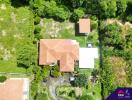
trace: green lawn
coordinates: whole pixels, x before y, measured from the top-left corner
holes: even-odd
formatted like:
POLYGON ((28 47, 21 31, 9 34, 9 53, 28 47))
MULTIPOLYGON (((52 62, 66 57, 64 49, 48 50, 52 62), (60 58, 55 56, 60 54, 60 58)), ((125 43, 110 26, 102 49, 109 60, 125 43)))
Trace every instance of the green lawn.
POLYGON ((33 15, 30 10, 29 11, 27 7, 24 7, 14 8, 8 4, 0 3, 0 6, 4 5, 4 9, 0 8, 0 72, 10 72, 21 73, 25 73, 26 71, 25 69, 17 67, 16 60, 16 54, 18 44, 25 41, 26 40, 31 41, 33 39, 33 35, 31 35, 33 32, 34 26, 33 15))
POLYGON ((64 39, 72 39, 77 40, 80 44, 81 47, 85 47, 86 45, 86 37, 84 36, 75 36, 75 24, 68 21, 62 22, 57 22, 52 19, 48 19, 44 18, 43 21, 43 25, 41 25, 42 28, 41 33, 42 37, 46 39, 54 38, 61 39, 59 38, 64 39), (52 37, 55 33, 56 37, 52 37))

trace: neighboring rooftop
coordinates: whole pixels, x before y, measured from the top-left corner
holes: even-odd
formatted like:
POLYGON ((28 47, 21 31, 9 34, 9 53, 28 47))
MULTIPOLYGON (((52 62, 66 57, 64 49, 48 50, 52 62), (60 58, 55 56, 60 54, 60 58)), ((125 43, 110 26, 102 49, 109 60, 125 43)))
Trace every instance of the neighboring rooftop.
POLYGON ((4 83, 0 83, 0 100, 28 100, 28 93, 29 89, 28 91, 29 86, 28 79, 24 78, 9 78, 11 79, 7 79, 4 83))
POLYGON ((80 48, 79 51, 79 68, 94 68, 94 62, 95 58, 98 58, 98 49, 96 48, 80 48))
POLYGON ((86 33, 84 34, 88 33, 86 34, 90 33, 90 19, 79 19, 79 33, 86 33))
POLYGON ((40 41, 40 45, 39 60, 39 64, 42 65, 49 65, 55 63, 57 63, 59 60, 60 70, 62 72, 73 72, 74 70, 74 61, 78 60, 79 58, 79 44, 76 40, 66 39, 41 39, 40 41))

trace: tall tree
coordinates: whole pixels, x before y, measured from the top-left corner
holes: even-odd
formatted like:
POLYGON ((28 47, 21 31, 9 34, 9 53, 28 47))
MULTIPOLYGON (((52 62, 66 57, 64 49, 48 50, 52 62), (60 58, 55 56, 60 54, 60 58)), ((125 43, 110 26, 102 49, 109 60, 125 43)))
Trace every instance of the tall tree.
POLYGON ((124 14, 124 13, 126 10, 127 4, 126 0, 117 0, 117 16, 124 14))
POLYGON ((115 17, 116 15, 117 8, 116 5, 116 0, 100 0, 99 4, 100 8, 100 14, 102 18, 106 18, 115 17))

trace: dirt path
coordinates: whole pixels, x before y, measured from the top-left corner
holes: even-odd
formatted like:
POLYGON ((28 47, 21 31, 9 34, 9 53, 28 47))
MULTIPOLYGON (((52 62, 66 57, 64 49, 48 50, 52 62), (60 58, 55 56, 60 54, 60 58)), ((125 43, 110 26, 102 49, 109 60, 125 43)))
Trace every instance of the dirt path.
POLYGON ((58 78, 52 78, 50 77, 47 82, 47 85, 49 89, 50 94, 53 100, 61 100, 61 98, 57 97, 56 92, 56 87, 62 85, 66 84, 70 84, 69 81, 69 76, 65 75, 67 76, 63 76, 62 78, 62 76, 58 78))

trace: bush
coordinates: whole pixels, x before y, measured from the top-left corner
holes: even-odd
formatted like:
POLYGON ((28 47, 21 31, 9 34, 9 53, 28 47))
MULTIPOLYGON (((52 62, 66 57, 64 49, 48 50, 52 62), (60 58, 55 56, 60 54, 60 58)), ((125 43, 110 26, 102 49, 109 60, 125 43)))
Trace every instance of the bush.
POLYGON ((38 93, 35 98, 35 100, 48 100, 48 97, 46 93, 38 93))
POLYGON ((94 29, 97 30, 98 26, 98 22, 96 21, 90 21, 91 23, 91 29, 94 30, 94 29))
POLYGON ((75 97, 76 95, 75 96, 75 91, 73 90, 72 89, 68 95, 71 97, 75 97))
POLYGON ((38 25, 36 25, 34 30, 34 34, 40 33, 41 29, 42 28, 38 25))
POLYGON ((0 76, 0 83, 4 82, 5 80, 6 82, 7 77, 5 76, 0 76))
POLYGON ((28 68, 37 64, 37 47, 30 43, 26 43, 24 41, 21 45, 20 43, 17 48, 18 48, 16 53, 17 55, 17 63, 18 67, 21 67, 28 68))
POLYGON ((56 66, 53 66, 50 74, 51 74, 51 76, 55 77, 59 77, 61 74, 59 70, 59 66, 58 65, 54 65, 56 66))
POLYGON ((126 20, 131 22, 132 24, 132 15, 128 15, 126 18, 126 20))
POLYGON ((34 23, 35 25, 39 24, 41 19, 39 18, 41 17, 36 16, 34 19, 34 23))
POLYGON ((73 83, 71 83, 73 86, 86 87, 87 83, 87 79, 86 75, 82 74, 77 74, 79 75, 75 76, 75 79, 73 83))
POLYGON ((42 74, 43 80, 47 80, 45 79, 49 77, 49 68, 46 68, 50 66, 45 67, 45 65, 42 70, 42 74))
POLYGON ((84 13, 83 9, 79 8, 77 9, 75 9, 71 17, 72 20, 76 22, 80 19, 79 18, 83 17, 85 13, 84 13))
POLYGON ((82 95, 84 96, 79 96, 77 100, 94 100, 92 96, 90 95, 82 95))

